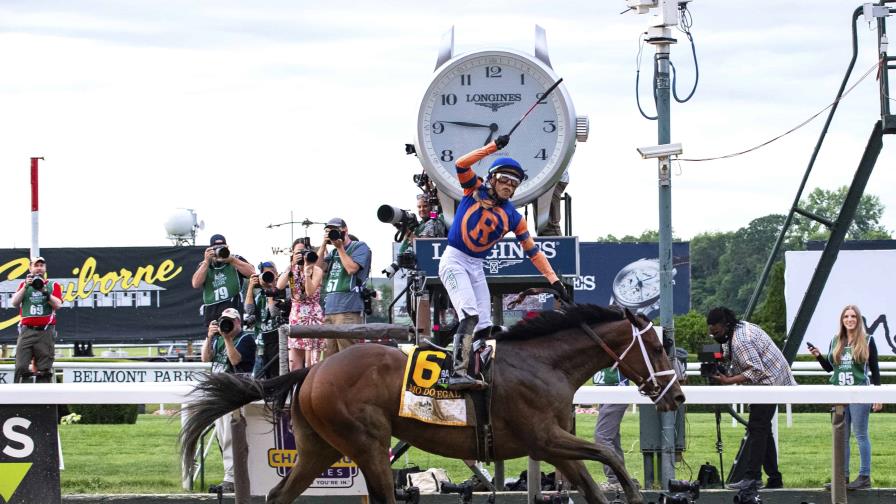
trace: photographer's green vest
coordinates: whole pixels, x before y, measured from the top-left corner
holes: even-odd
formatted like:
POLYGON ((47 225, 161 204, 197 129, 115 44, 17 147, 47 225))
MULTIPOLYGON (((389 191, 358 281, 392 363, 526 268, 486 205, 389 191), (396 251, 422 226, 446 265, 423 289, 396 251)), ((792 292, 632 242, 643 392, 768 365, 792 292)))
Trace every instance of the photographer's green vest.
MULTIPOLYGON (((28 319, 33 318, 41 318, 50 317, 53 313, 53 309, 49 302, 49 295, 41 291, 36 290, 30 285, 26 285, 21 311, 22 318, 25 325, 36 325, 29 323, 28 319)), ((46 293, 52 293, 56 282, 50 281, 45 286, 46 293)), ((40 323, 42 327, 46 323, 40 323)))
POLYGON ((268 305, 268 300, 263 289, 257 287, 254 291, 255 317, 256 315, 255 330, 256 335, 276 331, 277 329, 275 317, 271 314, 268 305))
MULTIPOLYGON (((230 373, 236 372, 228 357, 225 346, 225 342, 223 336, 217 335, 213 342, 213 354, 211 360, 212 364, 211 369, 213 373, 223 372, 230 373)), ((238 349, 243 338, 247 338, 254 339, 254 335, 247 332, 242 332, 238 337, 234 339, 233 345, 238 349)))
POLYGON ((210 266, 207 272, 203 287, 203 304, 207 306, 230 300, 240 294, 240 278, 239 273, 232 264, 223 263, 219 266, 210 266))
MULTIPOLYGON (((360 313, 364 309, 360 294, 360 288, 366 281, 370 265, 369 255, 364 264, 358 264, 361 268, 356 274, 352 275, 345 270, 336 250, 332 250, 328 255, 328 266, 322 290, 322 300, 326 314, 339 313, 360 313), (340 296, 335 296, 331 298, 331 294, 343 294, 340 296)), ((359 241, 352 241, 345 250, 350 257, 362 246, 367 246, 359 241)))
POLYGON ((860 364, 854 361, 853 356, 853 348, 850 346, 845 346, 842 351, 839 365, 834 363, 833 348, 837 340, 836 338, 831 341, 831 347, 827 356, 828 360, 834 368, 833 374, 830 379, 830 384, 843 386, 856 385, 868 385, 868 363, 860 364))

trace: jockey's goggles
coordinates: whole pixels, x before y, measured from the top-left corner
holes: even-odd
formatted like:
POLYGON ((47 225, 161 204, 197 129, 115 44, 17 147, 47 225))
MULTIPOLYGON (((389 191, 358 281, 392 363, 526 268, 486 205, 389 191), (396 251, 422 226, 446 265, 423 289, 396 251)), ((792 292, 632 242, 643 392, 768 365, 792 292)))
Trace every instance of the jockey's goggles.
POLYGON ((521 181, 520 179, 510 174, 506 173, 496 173, 495 176, 497 181, 503 182, 509 185, 514 188, 516 188, 520 185, 521 181))

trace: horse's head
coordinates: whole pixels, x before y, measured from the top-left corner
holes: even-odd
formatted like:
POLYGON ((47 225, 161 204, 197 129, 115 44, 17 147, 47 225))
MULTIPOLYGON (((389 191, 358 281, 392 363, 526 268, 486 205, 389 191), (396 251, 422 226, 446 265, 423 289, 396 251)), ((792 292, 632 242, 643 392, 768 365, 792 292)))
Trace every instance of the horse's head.
POLYGON ((630 332, 618 355, 620 372, 637 385, 640 392, 650 398, 660 411, 668 411, 677 409, 678 405, 684 402, 685 398, 677 379, 677 375, 652 324, 633 315, 628 309, 624 309, 624 314, 630 325, 630 332))

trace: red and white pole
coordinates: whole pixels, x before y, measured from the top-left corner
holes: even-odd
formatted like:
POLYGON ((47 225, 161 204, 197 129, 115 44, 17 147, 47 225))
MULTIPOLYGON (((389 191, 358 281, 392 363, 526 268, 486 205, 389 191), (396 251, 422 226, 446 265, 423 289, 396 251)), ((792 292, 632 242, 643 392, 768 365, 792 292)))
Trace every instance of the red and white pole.
POLYGON ((40 255, 39 240, 39 209, 38 164, 39 160, 43 160, 43 157, 31 157, 31 210, 32 232, 31 257, 36 257, 40 255))

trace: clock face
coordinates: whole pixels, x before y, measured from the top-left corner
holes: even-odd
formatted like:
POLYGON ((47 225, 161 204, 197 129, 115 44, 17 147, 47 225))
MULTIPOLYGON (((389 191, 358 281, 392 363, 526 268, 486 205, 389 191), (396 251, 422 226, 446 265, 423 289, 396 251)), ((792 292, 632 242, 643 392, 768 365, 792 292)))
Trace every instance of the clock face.
POLYGON ((551 188, 561 175, 572 154, 575 144, 575 116, 568 94, 562 84, 545 98, 543 94, 558 78, 549 68, 533 57, 509 51, 485 51, 466 55, 450 60, 439 69, 423 99, 418 116, 417 135, 417 152, 426 170, 440 189, 456 200, 461 200, 462 191, 456 177, 455 163, 458 158, 509 132, 514 125, 538 99, 539 104, 514 132, 509 145, 494 155, 486 158, 473 167, 477 175, 484 178, 491 163, 497 156, 509 156, 517 160, 526 171, 528 178, 517 190, 512 201, 517 205, 526 204, 551 188))
POLYGON ((642 259, 628 265, 617 273, 613 283, 613 292, 616 300, 628 306, 637 307, 651 304, 660 296, 660 285, 658 264, 656 260, 650 260, 642 259))

